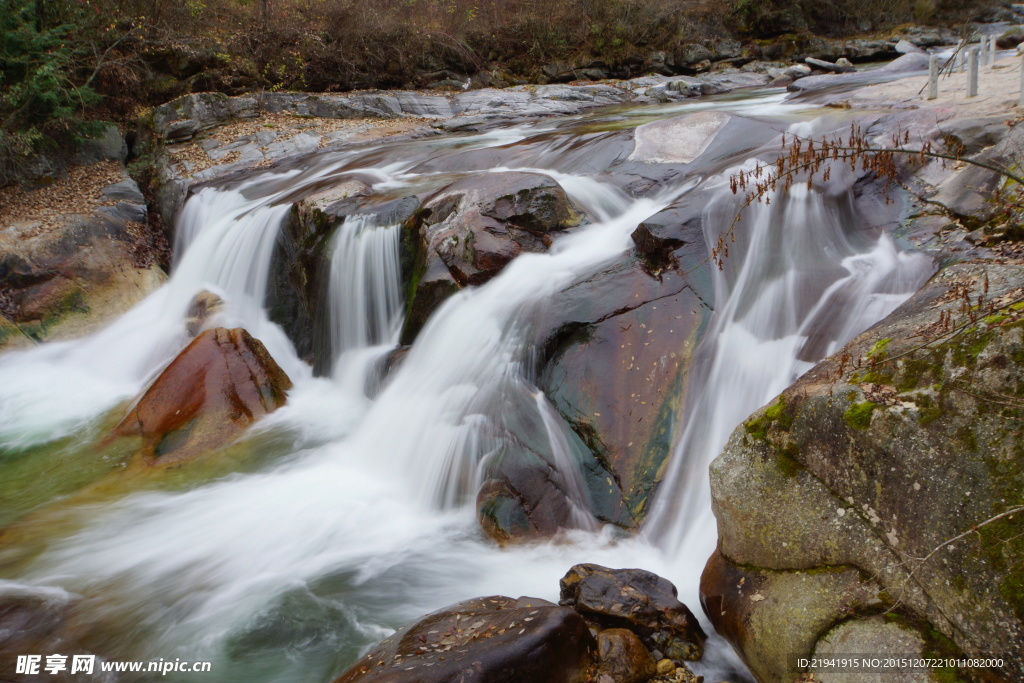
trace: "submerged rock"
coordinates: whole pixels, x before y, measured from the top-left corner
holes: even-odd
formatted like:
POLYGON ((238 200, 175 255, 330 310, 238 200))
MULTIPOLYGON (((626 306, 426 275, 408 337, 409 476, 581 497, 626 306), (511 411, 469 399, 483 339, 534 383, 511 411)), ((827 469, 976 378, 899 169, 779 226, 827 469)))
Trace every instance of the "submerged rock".
POLYGON ((692 612, 678 600, 675 586, 667 580, 651 572, 639 569, 611 569, 594 564, 581 564, 573 567, 560 581, 560 604, 574 609, 600 628, 625 628, 637 634, 650 649, 656 649, 673 661, 698 660, 702 655, 706 636, 692 612))
POLYGON ((522 683, 526 681, 543 681, 547 683, 581 683, 588 679, 587 670, 592 661, 596 644, 584 620, 574 611, 536 598, 494 596, 464 601, 437 611, 404 628, 375 647, 334 683, 446 683, 454 680, 463 683, 522 683))
POLYGON ((266 350, 262 343, 243 329, 216 328, 199 334, 164 370, 136 402, 128 414, 114 430, 116 436, 142 436, 145 454, 153 464, 172 464, 227 446, 249 426, 286 403, 285 392, 292 387, 291 381, 266 350))

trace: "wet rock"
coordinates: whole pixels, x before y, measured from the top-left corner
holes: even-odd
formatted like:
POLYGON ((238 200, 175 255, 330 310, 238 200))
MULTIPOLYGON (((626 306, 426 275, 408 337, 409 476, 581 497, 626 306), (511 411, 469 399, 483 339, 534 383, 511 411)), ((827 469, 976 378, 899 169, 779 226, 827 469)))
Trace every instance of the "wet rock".
POLYGON ((85 647, 80 639, 82 629, 70 623, 76 600, 74 596, 59 589, 38 587, 0 581, 0 680, 21 683, 34 683, 47 680, 68 683, 75 680, 88 681, 104 680, 97 667, 94 677, 79 673, 72 676, 69 671, 50 673, 45 670, 45 654, 69 652, 95 652, 94 648, 85 647), (27 654, 43 655, 38 675, 28 675, 17 671, 18 657, 27 654))
POLYGON ((700 206, 675 206, 647 219, 641 234, 649 237, 655 264, 635 254, 552 297, 538 319, 536 345, 542 352, 542 363, 537 382, 568 426, 600 464, 604 474, 591 489, 592 503, 603 511, 602 519, 610 518, 608 490, 619 492, 629 509, 630 527, 644 519, 653 492, 660 481, 684 398, 681 391, 691 370, 692 355, 709 318, 712 292, 709 270, 701 265, 707 257, 700 220, 700 206))
POLYGON ((697 265, 706 256, 700 208, 687 203, 675 205, 649 217, 639 224, 631 236, 638 252, 644 259, 649 271, 655 275, 667 269, 679 268, 681 258, 686 264, 682 269, 688 271, 697 265))
POLYGON ((628 159, 648 163, 690 163, 704 152, 729 121, 730 115, 720 112, 699 112, 641 125, 635 131, 635 149, 628 159))
POLYGON ((583 214, 575 208, 561 187, 550 177, 539 174, 515 172, 483 174, 458 181, 443 189, 426 202, 425 207, 430 213, 425 217, 421 233, 424 249, 436 253, 445 264, 454 280, 461 286, 482 284, 501 271, 508 262, 524 251, 543 251, 547 245, 544 234, 578 225, 582 222, 583 214))
POLYGON ((811 57, 809 57, 804 60, 806 64, 814 68, 815 68, 834 73, 850 73, 856 70, 850 65, 845 65, 837 63, 834 63, 811 57))
POLYGON ((600 631, 597 636, 598 668, 599 675, 609 676, 615 683, 642 683, 654 676, 657 672, 657 665, 651 654, 636 635, 628 629, 613 628, 600 631))
POLYGON ((560 581, 560 604, 570 607, 601 628, 626 628, 639 636, 647 647, 658 650, 674 661, 696 660, 701 657, 706 636, 694 616, 687 607, 678 601, 675 586, 670 582, 650 572, 638 569, 611 569, 593 564, 581 564, 573 567, 560 581))
MULTIPOLYGON (((995 517, 1017 505, 1024 475, 1014 453, 1018 437, 989 398, 1017 390, 1022 378, 1020 311, 1014 308, 1021 295, 1022 267, 989 263, 950 265, 892 314, 800 378, 781 398, 740 426, 711 468, 713 507, 718 523, 720 553, 747 573, 809 571, 815 573, 840 565, 857 569, 879 585, 878 598, 887 604, 895 603, 920 633, 934 633, 930 647, 944 646, 971 655, 1004 651, 1005 666, 994 675, 1013 680, 1022 678, 1024 605, 1018 589, 1024 554, 1019 515, 995 517), (980 300, 982 315, 973 322, 961 302, 980 300), (949 340, 943 331, 965 325, 964 331, 949 340)), ((776 613, 764 622, 784 623, 793 613, 788 595, 762 588, 758 609, 776 613)), ((853 624, 873 619, 874 610, 855 611, 836 619, 853 624)), ((757 648, 740 644, 749 662, 757 648)))
MULTIPOLYGON (((388 200, 370 194, 368 178, 353 175, 334 180, 303 197, 296 197, 293 212, 285 223, 277 241, 271 263, 271 277, 268 284, 267 305, 270 319, 280 325, 292 341, 299 356, 312 365, 317 373, 327 372, 330 367, 330 343, 323 322, 328 319, 327 302, 322 296, 322 285, 327 279, 332 237, 338 228, 349 216, 357 214, 367 217, 378 226, 389 226, 404 223, 421 207, 415 196, 388 200)), ((403 272, 407 278, 411 275, 411 261, 403 263, 403 272)), ((415 257, 402 251, 405 260, 415 257)))
POLYGON ((562 530, 580 528, 594 530, 603 522, 625 527, 634 525, 621 494, 601 462, 543 398, 539 398, 530 385, 510 383, 502 390, 501 405, 489 427, 489 435, 497 445, 494 452, 483 462, 481 475, 482 485, 477 496, 477 517, 484 531, 500 544, 551 538, 562 530))
POLYGON ((543 681, 551 683, 581 683, 587 679, 587 668, 592 662, 595 643, 583 619, 573 611, 539 599, 493 596, 464 601, 433 613, 401 630, 378 645, 338 679, 334 683, 441 683, 451 681, 466 683, 520 683, 524 681, 543 681))
POLYGON ((142 436, 143 451, 152 464, 174 464, 228 445, 252 424, 284 404, 292 382, 267 352, 262 343, 243 329, 218 328, 201 333, 170 363, 135 403, 129 413, 113 431, 116 436, 142 436))
POLYGON ((650 275, 643 262, 637 259, 620 264, 554 297, 540 327, 545 361, 537 381, 561 416, 602 466, 604 484, 598 491, 616 490, 628 507, 631 527, 643 519, 663 471, 683 399, 681 390, 688 375, 693 352, 711 312, 696 292, 701 273, 685 278, 675 269, 662 272, 659 279, 650 275))
POLYGON ((477 495, 477 517, 483 531, 500 544, 550 538, 560 530, 573 528, 572 509, 565 492, 556 482, 560 474, 550 465, 537 457, 526 459, 520 455, 511 462, 501 462, 501 458, 490 466, 489 478, 483 483, 477 495))
POLYGON ((189 306, 186 315, 186 329, 190 338, 194 338, 206 328, 211 319, 224 308, 224 303, 220 296, 205 290, 195 296, 189 306))

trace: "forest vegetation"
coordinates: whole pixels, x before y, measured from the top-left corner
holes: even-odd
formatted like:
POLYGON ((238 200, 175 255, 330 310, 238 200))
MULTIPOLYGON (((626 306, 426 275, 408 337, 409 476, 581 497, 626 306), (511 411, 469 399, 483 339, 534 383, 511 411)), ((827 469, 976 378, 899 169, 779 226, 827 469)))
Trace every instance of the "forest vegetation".
POLYGON ((642 62, 652 51, 672 52, 687 44, 727 37, 753 44, 807 34, 837 37, 868 34, 906 23, 953 23, 967 21, 992 4, 991 0, 842 0, 826 3, 795 0, 445 0, 310 0, 2 0, 0 15, 0 164, 10 165, 41 151, 67 148, 96 130, 94 121, 130 121, 145 108, 189 92, 216 91, 229 94, 280 89, 320 92, 358 89, 422 87, 431 74, 448 70, 461 74, 499 73, 503 76, 483 83, 536 82, 541 66, 554 61, 611 66, 642 62))

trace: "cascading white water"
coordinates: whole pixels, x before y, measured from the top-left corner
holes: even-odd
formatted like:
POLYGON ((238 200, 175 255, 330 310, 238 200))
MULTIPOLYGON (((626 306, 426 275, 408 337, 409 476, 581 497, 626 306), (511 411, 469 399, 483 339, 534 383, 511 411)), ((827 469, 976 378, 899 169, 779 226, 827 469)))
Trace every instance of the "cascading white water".
POLYGON ((330 307, 330 330, 334 378, 355 393, 365 393, 379 360, 397 346, 403 318, 402 276, 399 258, 400 225, 378 226, 373 216, 356 215, 346 217, 335 233, 332 244, 328 295, 330 307))
MULTIPOLYGON (((219 323, 246 325, 296 381, 287 405, 258 425, 258 432, 285 434, 294 441, 290 456, 253 473, 235 475, 182 492, 137 492, 101 509, 82 511, 85 527, 48 547, 17 579, 41 586, 60 586, 88 598, 82 609, 108 624, 127 623, 121 651, 146 656, 214 660, 219 681, 322 681, 364 647, 421 614, 466 597, 499 593, 554 598, 560 576, 575 562, 644 567, 676 581, 683 601, 696 609, 697 578, 715 540, 707 500, 706 466, 734 427, 822 355, 893 308, 928 272, 926 260, 899 253, 886 237, 851 240, 834 207, 816 193, 794 193, 788 201, 753 209, 741 227, 748 232, 716 278, 716 314, 700 354, 707 372, 686 404, 693 407, 650 527, 669 552, 643 538, 624 539, 597 527, 558 414, 524 373, 530 316, 541 303, 625 253, 636 225, 697 183, 687 176, 663 200, 631 199, 610 184, 587 177, 548 171, 595 219, 594 224, 559 238, 547 254, 522 254, 489 283, 451 297, 431 318, 380 394, 366 396, 366 370, 394 343, 401 317, 395 228, 371 227, 365 219, 350 216, 334 238, 331 262, 332 333, 337 361, 333 380, 315 379, 262 308, 273 239, 289 205, 284 199, 333 172, 345 159, 290 176, 259 176, 236 190, 204 190, 188 201, 182 217, 179 259, 170 285, 112 327, 145 350, 125 357, 131 371, 104 393, 83 383, 77 400, 101 398, 64 425, 65 431, 138 391, 156 363, 166 362, 184 341, 182 314, 197 290, 215 289, 228 303, 219 323), (473 499, 490 461, 512 446, 523 424, 544 434, 551 466, 579 526, 560 542, 499 549, 481 537, 474 519, 473 499), (668 504, 679 493, 682 506, 668 504)), ((378 188, 434 187, 443 171, 413 171, 411 162, 377 170, 378 188)), ((427 160, 458 150, 492 147, 524 139, 523 127, 437 143, 427 160)), ((0 436, 13 440, 47 428, 32 424, 50 395, 46 393, 9 419, 0 411, 0 436)), ((97 348, 102 337, 34 352, 67 373, 97 348)), ((734 678, 742 676, 730 652, 714 640, 697 672, 734 678)), ((730 223, 734 204, 724 201, 705 212, 708 244, 730 223)), ((0 395, 15 401, 25 390, 0 382, 0 395)), ((524 167, 539 165, 528 150, 512 149, 524 167)), ((116 380, 119 364, 113 356, 103 362, 116 380)), ((0 359, 0 377, 18 374, 0 359)))
POLYGON ((691 383, 690 413, 683 420, 682 434, 674 450, 670 467, 645 530, 660 545, 673 552, 706 558, 713 551, 716 539, 707 474, 711 461, 719 454, 736 425, 780 393, 816 362, 886 315, 908 298, 933 271, 931 258, 898 250, 889 236, 863 234, 847 191, 837 199, 799 183, 749 207, 739 224, 734 226, 735 204, 725 192, 725 178, 718 180, 724 193, 704 211, 705 239, 712 245, 730 229, 739 235, 723 265, 714 275, 716 305, 711 327, 697 353, 697 376, 691 383))

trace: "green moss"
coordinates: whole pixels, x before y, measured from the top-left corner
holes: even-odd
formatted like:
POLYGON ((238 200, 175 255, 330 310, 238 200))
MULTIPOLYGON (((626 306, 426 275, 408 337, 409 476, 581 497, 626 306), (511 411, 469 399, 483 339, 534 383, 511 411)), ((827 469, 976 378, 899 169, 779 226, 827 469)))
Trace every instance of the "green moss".
POLYGON ((759 441, 765 441, 770 429, 774 427, 786 431, 790 429, 792 420, 785 410, 785 398, 780 396, 776 403, 764 409, 760 416, 747 421, 743 424, 746 432, 759 441))
POLYGON ((867 383, 887 385, 891 385, 895 382, 893 376, 890 374, 879 372, 875 370, 872 370, 863 375, 860 381, 867 383))
POLYGON ((1010 317, 1007 315, 997 314, 983 318, 982 322, 988 325, 996 325, 1008 319, 1010 317))
POLYGON ((844 419, 849 426, 855 429, 864 430, 870 427, 873 412, 877 406, 871 401, 852 404, 844 413, 844 419))
POLYGON ((898 391, 903 392, 909 391, 918 387, 925 376, 933 376, 938 369, 941 368, 941 364, 924 358, 908 358, 904 363, 899 377, 895 385, 898 391))
POLYGON ((795 442, 791 441, 787 441, 784 447, 778 452, 777 463, 784 476, 791 478, 796 477, 800 471, 806 469, 804 465, 796 459, 799 449, 795 442))
POLYGON ((875 343, 867 354, 868 359, 879 357, 883 357, 886 349, 892 340, 889 338, 882 338, 875 343))
POLYGON ((977 531, 980 538, 980 552, 1001 576, 999 580, 999 594, 1008 604, 1018 619, 1024 622, 1024 513, 1004 518, 990 524, 979 527, 977 531))
POLYGON ((957 429, 954 435, 955 441, 966 450, 975 451, 977 450, 977 441, 974 431, 968 424, 957 429))
POLYGON ((923 405, 919 404, 919 408, 918 425, 925 426, 933 422, 943 415, 943 411, 941 405, 937 402, 931 401, 929 396, 928 405, 923 405))

